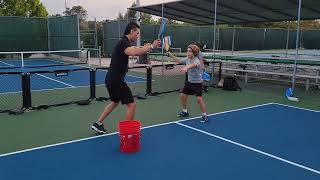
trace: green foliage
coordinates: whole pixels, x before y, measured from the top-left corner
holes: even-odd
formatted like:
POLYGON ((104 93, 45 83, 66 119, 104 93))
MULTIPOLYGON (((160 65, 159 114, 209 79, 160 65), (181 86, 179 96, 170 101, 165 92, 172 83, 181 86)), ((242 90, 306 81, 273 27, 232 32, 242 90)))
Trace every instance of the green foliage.
POLYGON ((41 0, 0 0, 0 15, 3 16, 23 16, 28 17, 26 16, 33 17, 47 17, 48 15, 48 13, 45 7, 40 1, 41 0))
POLYGON ((121 13, 119 13, 117 18, 115 19, 120 20, 122 20, 127 19, 123 17, 125 16, 121 13))
POLYGON ((87 10, 85 10, 82 6, 78 5, 80 6, 74 6, 70 9, 71 8, 67 8, 63 13, 66 15, 73 15, 78 14, 79 16, 80 21, 86 21, 88 14, 87 15, 87 10))
POLYGON ((63 15, 59 14, 55 14, 50 16, 54 17, 61 17, 63 15))
MULTIPOLYGON (((161 18, 155 21, 151 14, 143 13, 141 13, 140 16, 140 22, 146 24, 160 24, 161 22, 161 18)), ((128 18, 131 19, 135 19, 136 17, 136 11, 129 9, 125 14, 119 13, 117 18, 115 19, 118 20, 127 20, 128 18)), ((183 24, 179 22, 174 20, 168 19, 168 25, 180 25, 183 24)), ((136 5, 134 2, 131 6, 131 7, 135 7, 136 5)))
MULTIPOLYGON (((118 20, 127 20, 128 18, 131 19, 135 19, 136 12, 132 10, 128 10, 124 15, 120 12, 118 15, 119 16, 115 19, 118 20)), ((136 5, 134 2, 131 6, 131 7, 135 7, 136 5)))
POLYGON ((145 24, 158 24, 156 23, 158 22, 153 19, 151 14, 143 13, 141 13, 141 17, 139 18, 141 18, 141 22, 145 24))

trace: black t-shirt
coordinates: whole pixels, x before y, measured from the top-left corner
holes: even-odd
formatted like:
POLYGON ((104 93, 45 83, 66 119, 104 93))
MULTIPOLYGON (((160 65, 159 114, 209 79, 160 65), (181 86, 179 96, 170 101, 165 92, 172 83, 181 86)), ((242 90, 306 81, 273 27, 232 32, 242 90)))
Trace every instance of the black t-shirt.
POLYGON ((125 76, 128 71, 128 64, 129 56, 125 54, 125 49, 132 46, 132 45, 129 39, 125 36, 122 37, 122 38, 113 49, 110 67, 106 77, 106 83, 111 83, 124 82, 124 80, 125 76))

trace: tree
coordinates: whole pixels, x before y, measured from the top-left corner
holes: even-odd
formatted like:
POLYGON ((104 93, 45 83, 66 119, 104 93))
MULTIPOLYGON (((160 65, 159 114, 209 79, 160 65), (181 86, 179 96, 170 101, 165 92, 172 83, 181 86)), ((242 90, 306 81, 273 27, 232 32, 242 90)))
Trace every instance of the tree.
POLYGON ((145 24, 156 24, 157 23, 153 18, 151 14, 143 13, 141 13, 141 22, 145 24))
POLYGON ((121 13, 119 13, 117 18, 115 19, 118 20, 124 20, 125 19, 123 14, 121 13))
POLYGON ((41 0, 0 0, 0 15, 3 16, 19 16, 40 17, 44 17, 48 16, 48 13, 45 7, 40 1, 41 0))
MULTIPOLYGON (((136 11, 132 10, 128 10, 124 15, 121 13, 119 13, 116 19, 117 20, 127 20, 128 18, 131 19, 129 20, 136 19, 136 11)), ((140 16, 140 22, 144 23, 145 24, 157 24, 157 21, 154 20, 151 14, 143 13, 141 13, 140 16)), ((131 6, 131 7, 135 7, 136 5, 134 2, 131 6)))
MULTIPOLYGON (((126 15, 125 13, 124 18, 129 19, 135 19, 136 17, 136 11, 129 9, 128 11, 127 9, 126 15)), ((131 7, 136 7, 136 5, 134 1, 133 4, 132 3, 131 7)))
POLYGON ((81 6, 80 5, 78 6, 74 6, 70 9, 71 8, 67 8, 63 13, 66 15, 74 15, 78 14, 79 16, 80 21, 83 22, 81 21, 86 21, 88 15, 86 10, 81 6))
MULTIPOLYGON (((118 20, 127 20, 128 18, 131 19, 135 19, 135 16, 136 12, 132 10, 128 10, 124 15, 120 12, 118 15, 119 16, 115 19, 118 20)), ((134 2, 131 6, 131 7, 135 7, 136 5, 134 2)))
MULTIPOLYGON (((167 18, 167 25, 173 26, 182 25, 184 24, 182 22, 167 18)), ((159 18, 157 22, 157 24, 161 24, 162 18, 159 18)))
POLYGON ((61 17, 63 15, 59 14, 54 14, 50 16, 54 17, 61 17))

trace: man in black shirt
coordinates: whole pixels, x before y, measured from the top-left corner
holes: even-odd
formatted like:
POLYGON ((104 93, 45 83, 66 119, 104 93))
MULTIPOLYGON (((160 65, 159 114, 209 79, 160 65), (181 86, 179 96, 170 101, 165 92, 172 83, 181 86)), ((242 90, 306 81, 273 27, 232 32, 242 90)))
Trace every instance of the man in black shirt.
POLYGON ((109 70, 106 76, 105 82, 110 96, 111 102, 107 105, 97 121, 93 124, 91 128, 95 131, 101 134, 105 134, 106 132, 103 123, 104 119, 117 107, 120 102, 127 105, 126 120, 133 120, 135 113, 136 105, 130 89, 127 85, 124 80, 125 76, 128 71, 128 64, 129 56, 139 56, 148 53, 154 47, 158 47, 161 45, 161 41, 159 39, 154 41, 152 44, 146 44, 142 47, 138 48, 132 46, 132 43, 137 40, 140 34, 140 26, 133 22, 128 24, 125 30, 124 35, 114 48, 112 54, 111 62, 109 70))

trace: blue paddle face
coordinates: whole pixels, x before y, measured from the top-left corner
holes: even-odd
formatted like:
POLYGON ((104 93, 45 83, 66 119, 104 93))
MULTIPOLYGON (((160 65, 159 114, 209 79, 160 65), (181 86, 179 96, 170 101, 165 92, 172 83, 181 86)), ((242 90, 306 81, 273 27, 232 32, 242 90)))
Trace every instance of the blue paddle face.
POLYGON ((285 93, 285 96, 288 97, 292 97, 293 95, 293 89, 292 88, 288 88, 285 93))
POLYGON ((158 38, 161 38, 164 33, 166 30, 166 20, 167 22, 166 18, 163 18, 161 21, 161 23, 159 31, 158 38))
POLYGON ((202 76, 203 80, 207 82, 209 82, 211 79, 211 77, 209 73, 208 72, 204 72, 202 76))

